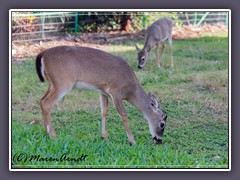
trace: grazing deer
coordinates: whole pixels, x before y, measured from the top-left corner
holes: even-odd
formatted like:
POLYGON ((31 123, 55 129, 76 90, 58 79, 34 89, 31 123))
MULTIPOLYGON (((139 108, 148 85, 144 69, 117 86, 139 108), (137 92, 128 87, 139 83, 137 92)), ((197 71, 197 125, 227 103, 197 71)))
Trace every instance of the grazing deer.
POLYGON ((156 45, 156 53, 157 65, 160 69, 160 60, 162 56, 163 52, 165 48, 164 42, 168 39, 169 44, 170 56, 170 65, 173 66, 172 47, 172 26, 173 28, 172 20, 168 18, 160 18, 159 20, 155 21, 152 25, 147 28, 145 35, 145 40, 144 47, 141 51, 139 48, 135 43, 138 55, 138 62, 139 60, 138 67, 140 69, 142 69, 146 63, 147 63, 151 48, 156 45), (161 42, 162 47, 159 56, 159 46, 161 42))
POLYGON ((97 91, 100 93, 100 102, 102 117, 102 137, 106 139, 108 138, 106 127, 106 118, 108 110, 108 98, 111 98, 124 125, 130 144, 135 144, 135 141, 128 124, 127 114, 122 101, 125 100, 129 102, 141 111, 148 122, 152 137, 155 143, 161 143, 163 133, 166 123, 167 115, 160 107, 155 97, 151 93, 147 94, 140 84, 131 68, 123 59, 100 50, 86 47, 66 46, 60 46, 45 50, 38 55, 36 59, 36 65, 37 73, 41 81, 44 82, 45 78, 49 81, 49 86, 47 91, 40 101, 40 105, 43 116, 43 121, 45 129, 51 137, 55 138, 56 136, 53 126, 50 120, 50 113, 55 103, 59 100, 75 86, 81 87, 97 91))

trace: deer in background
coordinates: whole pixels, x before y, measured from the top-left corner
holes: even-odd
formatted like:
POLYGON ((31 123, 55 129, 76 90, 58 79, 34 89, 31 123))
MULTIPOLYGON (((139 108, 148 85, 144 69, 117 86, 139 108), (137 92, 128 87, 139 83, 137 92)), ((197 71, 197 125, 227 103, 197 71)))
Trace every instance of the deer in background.
POLYGON ((49 86, 47 91, 40 101, 40 105, 43 116, 43 123, 46 131, 51 137, 55 138, 56 134, 50 119, 51 111, 55 103, 61 99, 66 94, 75 86, 97 91, 100 93, 100 102, 102 117, 102 137, 106 139, 108 138, 106 127, 106 118, 108 111, 108 99, 110 98, 113 102, 121 119, 122 119, 130 144, 134 145, 135 141, 129 126, 126 111, 122 101, 126 100, 142 112, 149 125, 151 135, 155 143, 161 143, 167 117, 166 113, 163 111, 155 97, 151 93, 147 94, 139 82, 133 71, 127 63, 121 58, 100 50, 86 47, 68 46, 58 46, 58 47, 47 49, 39 54, 36 59, 36 68, 38 76, 43 83, 46 78, 48 80, 49 86))
POLYGON ((156 21, 151 25, 147 28, 145 35, 145 41, 144 46, 142 50, 140 50, 138 46, 135 44, 137 50, 138 56, 138 62, 139 60, 138 67, 140 69, 142 69, 146 63, 147 63, 151 48, 156 45, 156 53, 157 65, 160 69, 160 61, 165 48, 164 42, 168 39, 169 44, 170 56, 170 63, 171 67, 173 66, 172 47, 172 26, 173 28, 172 20, 168 18, 160 18, 160 19, 156 21), (162 47, 160 53, 159 55, 159 50, 160 42, 162 47))

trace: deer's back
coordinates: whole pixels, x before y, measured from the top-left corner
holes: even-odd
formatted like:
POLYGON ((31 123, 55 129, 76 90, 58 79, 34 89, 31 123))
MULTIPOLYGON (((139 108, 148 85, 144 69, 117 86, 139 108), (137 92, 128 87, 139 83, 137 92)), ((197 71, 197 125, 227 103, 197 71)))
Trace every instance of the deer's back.
POLYGON ((128 64, 121 58, 100 50, 86 47, 68 46, 60 46, 58 47, 52 48, 42 52, 44 61, 44 65, 47 72, 50 76, 56 79, 64 79, 68 78, 77 81, 84 82, 98 86, 105 86, 109 85, 112 87, 120 88, 126 86, 138 84, 137 78, 128 64))
POLYGON ((172 20, 168 18, 160 18, 159 20, 155 21, 152 25, 148 27, 147 32, 147 37, 145 38, 149 38, 153 41, 165 41, 170 35, 171 37, 172 31, 172 20))

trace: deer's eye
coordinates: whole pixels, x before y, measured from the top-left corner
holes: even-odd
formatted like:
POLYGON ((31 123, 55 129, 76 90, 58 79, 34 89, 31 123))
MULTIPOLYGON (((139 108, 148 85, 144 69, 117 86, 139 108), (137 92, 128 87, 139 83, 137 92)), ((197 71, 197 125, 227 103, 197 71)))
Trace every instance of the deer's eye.
POLYGON ((145 59, 145 57, 142 57, 141 60, 144 61, 145 59))

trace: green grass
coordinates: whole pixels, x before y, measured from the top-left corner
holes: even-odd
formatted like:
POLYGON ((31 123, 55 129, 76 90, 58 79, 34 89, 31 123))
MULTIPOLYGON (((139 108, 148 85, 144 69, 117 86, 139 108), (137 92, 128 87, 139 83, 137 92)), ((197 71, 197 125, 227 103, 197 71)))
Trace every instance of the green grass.
POLYGON ((101 116, 97 92, 75 89, 68 94, 54 107, 51 116, 57 136, 54 140, 49 137, 44 130, 42 123, 42 117, 38 102, 47 88, 47 83, 41 84, 36 74, 34 56, 21 63, 12 63, 12 164, 14 168, 228 168, 228 50, 228 39, 226 34, 219 36, 208 36, 197 39, 173 41, 174 68, 170 68, 168 45, 161 61, 161 70, 156 67, 155 50, 151 50, 149 61, 143 70, 138 70, 134 42, 143 45, 143 41, 127 41, 120 45, 109 45, 107 51, 124 58, 134 70, 140 82, 146 91, 154 93, 160 101, 161 105, 168 115, 168 125, 165 130, 164 137, 164 143, 156 146, 152 141, 148 126, 141 113, 127 102, 125 103, 131 129, 137 144, 130 147, 122 122, 111 102, 107 120, 108 140, 101 140, 101 116), (83 154, 88 156, 79 162, 72 161, 45 161, 50 158, 59 158, 66 153, 69 158, 80 158, 83 154), (30 155, 39 155, 40 159, 30 159, 30 155), (37 123, 31 124, 32 120, 37 123), (26 160, 25 155, 29 156, 26 160))

